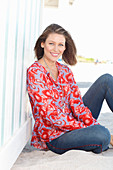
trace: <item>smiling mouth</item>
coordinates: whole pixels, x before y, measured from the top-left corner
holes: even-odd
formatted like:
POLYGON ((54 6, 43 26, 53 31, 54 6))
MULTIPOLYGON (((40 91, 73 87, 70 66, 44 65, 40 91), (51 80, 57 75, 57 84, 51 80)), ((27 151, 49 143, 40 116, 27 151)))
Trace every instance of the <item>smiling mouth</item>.
POLYGON ((52 56, 57 57, 58 57, 59 53, 51 53, 52 56))

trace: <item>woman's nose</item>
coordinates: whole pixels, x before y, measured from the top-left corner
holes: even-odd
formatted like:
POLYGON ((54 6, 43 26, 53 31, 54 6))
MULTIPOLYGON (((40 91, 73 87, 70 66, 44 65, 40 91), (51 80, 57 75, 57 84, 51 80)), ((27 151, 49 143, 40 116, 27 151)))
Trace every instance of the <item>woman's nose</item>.
POLYGON ((56 51, 58 51, 58 46, 56 44, 54 47, 55 52, 56 51))

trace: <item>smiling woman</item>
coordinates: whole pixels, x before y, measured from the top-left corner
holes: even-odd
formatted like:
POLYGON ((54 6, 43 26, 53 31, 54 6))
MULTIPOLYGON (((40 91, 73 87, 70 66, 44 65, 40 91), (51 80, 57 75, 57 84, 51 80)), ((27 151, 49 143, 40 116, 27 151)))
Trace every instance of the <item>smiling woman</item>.
POLYGON ((110 109, 113 111, 113 77, 108 74, 102 76, 93 84, 85 95, 84 94, 83 101, 80 92, 75 80, 72 72, 67 65, 58 63, 57 61, 62 55, 62 58, 67 64, 72 65, 76 65, 76 48, 73 40, 70 35, 65 29, 60 26, 56 24, 52 24, 46 28, 42 34, 38 39, 34 48, 36 56, 38 60, 29 67, 27 71, 27 87, 30 100, 32 108, 32 111, 35 121, 34 129, 32 135, 31 143, 34 147, 42 149, 49 149, 55 153, 62 154, 67 151, 73 149, 91 151, 95 153, 99 153, 108 149, 109 142, 110 144, 110 138, 113 145, 112 136, 107 129, 99 124, 97 121, 102 105, 104 99, 106 99, 110 109))
POLYGON ((34 51, 35 49, 35 54, 38 60, 42 58, 44 54, 44 48, 43 48, 45 43, 49 43, 47 42, 50 41, 48 42, 53 44, 50 45, 57 44, 58 47, 59 45, 59 47, 63 45, 66 49, 66 51, 64 48, 64 51, 62 55, 62 59, 68 64, 71 65, 75 65, 77 62, 76 55, 76 51, 77 53, 76 47, 73 40, 71 36, 65 29, 60 26, 56 24, 52 24, 46 28, 43 32, 42 34, 38 39, 35 46, 34 51), (54 36, 55 34, 58 36, 54 36), (54 40, 53 40, 53 36, 54 38, 54 40), (53 42, 54 41, 55 41, 54 44, 53 42), (52 42, 51 41, 52 39, 52 42))

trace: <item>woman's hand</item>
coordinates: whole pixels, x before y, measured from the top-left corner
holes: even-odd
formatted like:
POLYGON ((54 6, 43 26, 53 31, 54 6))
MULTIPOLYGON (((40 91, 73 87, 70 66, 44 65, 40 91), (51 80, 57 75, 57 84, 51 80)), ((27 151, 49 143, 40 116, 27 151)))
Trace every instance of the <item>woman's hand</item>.
POLYGON ((111 139, 110 143, 113 147, 113 135, 111 135, 111 139))

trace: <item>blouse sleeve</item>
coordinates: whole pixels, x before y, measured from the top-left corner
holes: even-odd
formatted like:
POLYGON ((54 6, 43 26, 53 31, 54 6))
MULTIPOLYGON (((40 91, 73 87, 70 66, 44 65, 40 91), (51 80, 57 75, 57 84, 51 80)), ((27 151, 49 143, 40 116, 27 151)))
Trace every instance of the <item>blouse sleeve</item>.
POLYGON ((71 71, 70 69, 71 80, 70 87, 71 87, 70 102, 70 106, 75 117, 76 117, 78 121, 82 121, 85 125, 89 126, 92 125, 99 124, 96 119, 94 119, 91 112, 88 108, 89 107, 85 107, 84 103, 83 103, 80 91, 78 87, 74 78, 74 76, 72 72, 71 71))
MULTIPOLYGON (((36 122, 39 119, 43 121, 44 122, 46 126, 56 128, 60 128, 58 129, 64 130, 64 128, 67 132, 68 128, 66 129, 66 125, 68 127, 67 116, 69 115, 66 115, 60 112, 61 113, 58 113, 58 109, 56 105, 55 104, 56 96, 55 96, 53 91, 52 90, 48 88, 46 80, 45 81, 44 73, 38 71, 38 73, 36 73, 32 70, 27 70, 27 88, 30 99, 30 101, 34 118, 36 122)), ((48 82, 48 83, 52 83, 53 82, 48 82)), ((51 84, 48 84, 49 85, 51 84)))

